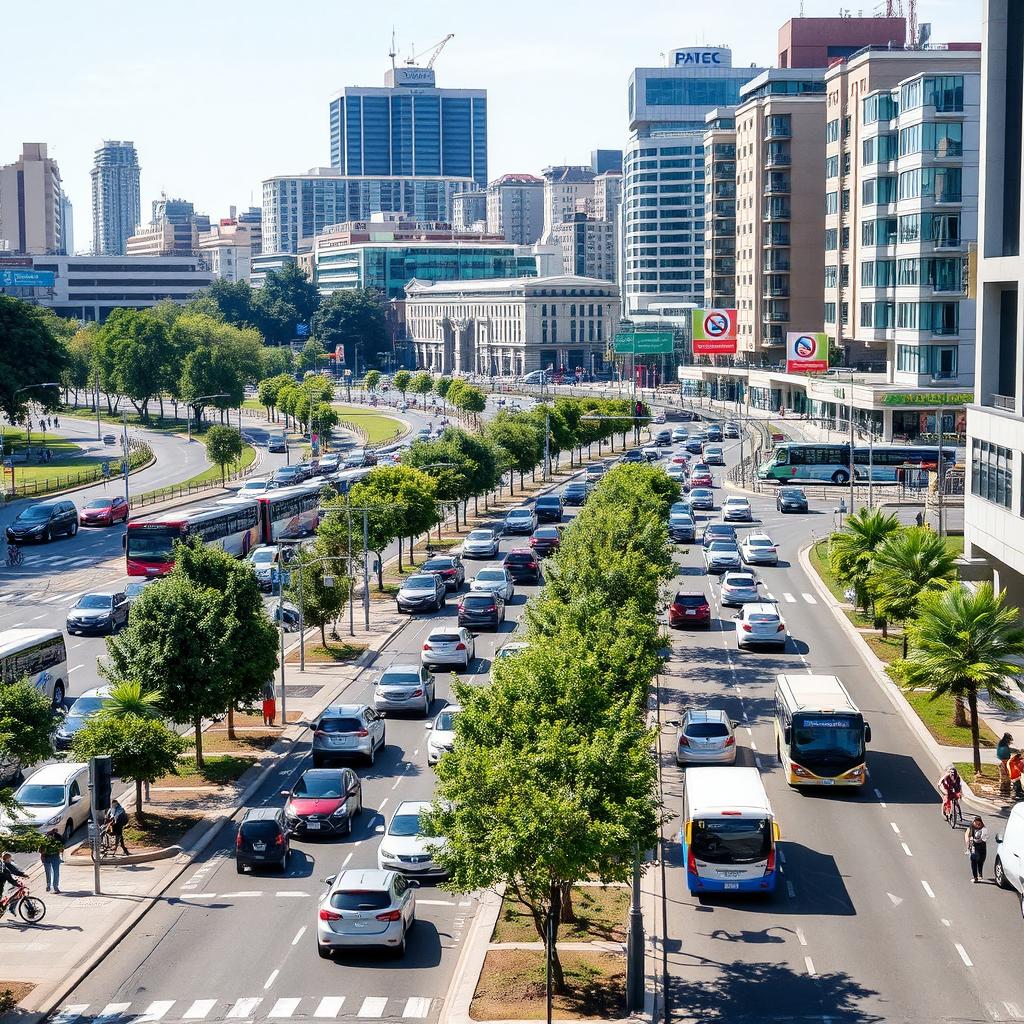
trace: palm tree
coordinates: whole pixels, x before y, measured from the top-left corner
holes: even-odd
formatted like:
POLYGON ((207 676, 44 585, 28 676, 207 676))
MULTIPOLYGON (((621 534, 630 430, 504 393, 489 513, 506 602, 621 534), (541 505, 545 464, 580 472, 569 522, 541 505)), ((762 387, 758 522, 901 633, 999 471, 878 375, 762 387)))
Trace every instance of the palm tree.
POLYGON ((848 517, 844 529, 830 538, 829 561, 833 573, 843 582, 849 581, 854 587, 858 606, 866 608, 870 597, 868 581, 873 556, 883 542, 901 528, 898 516, 873 509, 863 508, 848 517))
MULTIPOLYGON (((926 592, 945 590, 956 578, 956 558, 945 540, 929 529, 911 526, 889 535, 878 548, 872 560, 868 585, 872 594, 877 612, 885 619, 893 618, 907 623, 915 614, 921 597, 926 592)), ((905 629, 903 640, 903 658, 907 657, 908 636, 905 629)))
POLYGON ((143 691, 140 683, 133 681, 124 681, 111 687, 109 695, 104 701, 102 709, 99 713, 108 717, 118 719, 134 716, 145 719, 161 719, 160 705, 163 693, 159 690, 143 691))
POLYGON ((917 618, 910 623, 910 652, 899 671, 907 685, 927 685, 932 691, 932 700, 947 694, 967 700, 971 714, 970 723, 975 771, 980 771, 981 765, 977 703, 979 690, 987 690, 989 700, 1000 707, 1012 709, 1017 706, 1011 695, 1010 682, 1020 675, 1023 667, 1014 660, 1024 657, 1024 631, 1017 609, 1005 603, 1006 591, 994 594, 991 584, 983 584, 975 592, 960 583, 940 592, 925 593, 920 600, 917 618))

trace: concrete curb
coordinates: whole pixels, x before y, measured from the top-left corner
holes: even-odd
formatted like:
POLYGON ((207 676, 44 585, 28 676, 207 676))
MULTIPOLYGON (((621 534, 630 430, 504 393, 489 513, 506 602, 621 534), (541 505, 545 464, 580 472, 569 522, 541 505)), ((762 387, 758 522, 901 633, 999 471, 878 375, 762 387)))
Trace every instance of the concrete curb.
MULTIPOLYGON (((848 619, 839 603, 825 585, 811 564, 808 557, 812 542, 799 549, 799 561, 813 587, 854 644, 862 660, 883 692, 920 742, 939 771, 943 772, 948 764, 939 746, 907 701, 898 685, 887 675, 884 665, 866 643, 859 632, 848 619)), ((964 780, 965 802, 976 805, 991 813, 1001 815, 1007 810, 994 802, 976 795, 964 780)))

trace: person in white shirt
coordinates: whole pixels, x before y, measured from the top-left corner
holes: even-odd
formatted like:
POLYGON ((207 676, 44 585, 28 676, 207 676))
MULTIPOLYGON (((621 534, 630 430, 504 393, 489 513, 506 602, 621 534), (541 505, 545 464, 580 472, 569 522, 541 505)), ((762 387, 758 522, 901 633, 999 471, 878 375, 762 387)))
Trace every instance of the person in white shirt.
POLYGON ((965 835, 965 840, 970 858, 973 882, 977 883, 983 880, 983 871, 986 858, 989 835, 989 831, 980 816, 975 816, 965 835))

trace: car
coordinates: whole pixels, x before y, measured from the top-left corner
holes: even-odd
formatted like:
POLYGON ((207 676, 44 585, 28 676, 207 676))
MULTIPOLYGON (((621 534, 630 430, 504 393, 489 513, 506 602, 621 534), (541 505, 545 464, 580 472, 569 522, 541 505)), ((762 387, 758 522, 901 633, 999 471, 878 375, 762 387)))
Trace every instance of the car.
POLYGON ((602 462, 598 462, 587 466, 585 472, 585 478, 589 481, 596 483, 607 473, 608 467, 602 462))
POLYGON ((537 497, 534 503, 534 511, 539 523, 561 523, 563 516, 563 507, 561 497, 557 494, 546 494, 537 497))
POLYGON ((653 443, 659 447, 669 447, 673 442, 672 431, 668 430, 658 430, 653 437, 653 443))
POLYGON ((373 698, 373 707, 380 714, 395 712, 415 711, 427 717, 434 699, 436 687, 434 677, 424 665, 395 664, 382 671, 376 681, 373 698))
POLYGON ((298 608, 292 603, 285 601, 281 601, 277 598, 272 598, 266 606, 268 615, 275 626, 283 625, 284 632, 293 632, 299 630, 301 623, 301 617, 298 608))
POLYGON ((421 572, 434 574, 440 577, 448 590, 458 591, 465 581, 465 567, 459 555, 438 555, 430 558, 421 565, 421 572))
POLYGON ((623 453, 620 461, 625 464, 639 464, 646 461, 642 451, 636 448, 632 448, 623 453))
POLYGON ((641 451, 645 462, 652 463, 660 461, 662 455, 658 447, 646 447, 641 451))
POLYGON ((470 592, 484 592, 497 594, 503 601, 507 602, 511 600, 515 592, 514 580, 508 572, 501 566, 481 568, 470 584, 470 592))
POLYGON ((576 506, 581 505, 585 502, 588 492, 586 483, 582 481, 572 481, 563 488, 561 496, 563 505, 572 505, 576 506))
POLYGON ((267 449, 268 453, 287 453, 287 440, 284 433, 271 434, 267 442, 267 449))
POLYGON ((759 583, 752 573, 748 571, 732 571, 722 574, 721 581, 720 601, 723 606, 740 606, 746 603, 760 601, 759 583))
POLYGON ((290 848, 290 835, 283 808, 271 807, 255 807, 247 809, 239 825, 235 842, 235 860, 237 873, 242 874, 248 868, 275 866, 280 873, 286 871, 290 848))
POLYGON ((496 557, 499 551, 499 540, 490 529, 476 529, 469 533, 462 545, 462 553, 464 557, 492 559, 496 557))
POLYGON ((372 766, 378 751, 383 751, 386 745, 386 725, 382 717, 372 708, 365 704, 345 704, 328 706, 311 726, 313 733, 311 754, 314 768, 324 767, 335 761, 362 757, 372 766))
POLYGON ((710 628, 711 620, 711 609, 707 598, 702 592, 694 592, 679 591, 675 596, 668 609, 669 624, 670 628, 680 628, 692 625, 710 628))
POLYGON ((722 427, 716 423, 709 423, 704 430, 704 437, 706 441, 719 442, 723 439, 723 434, 722 427))
POLYGON ((687 479, 687 472, 684 466, 677 464, 671 464, 667 466, 665 471, 670 480, 681 484, 687 479))
POLYGON ((670 456, 669 463, 675 465, 680 465, 688 469, 690 462, 690 456, 684 451, 677 451, 670 456))
POLYGON ((795 486, 786 486, 779 488, 776 497, 776 510, 783 513, 807 513, 809 509, 807 495, 803 489, 795 486))
POLYGON ((540 584, 540 565, 535 553, 532 548, 515 548, 508 552, 500 564, 511 577, 515 583, 532 584, 540 584))
POLYGON ((694 510, 709 511, 714 511, 714 493, 710 488, 702 487, 695 487, 690 490, 689 497, 694 510))
POLYGON ((23 543, 29 541, 47 542, 62 534, 72 537, 77 534, 79 526, 78 512, 73 502, 64 500, 53 500, 31 504, 22 510, 6 528, 6 538, 9 543, 23 543))
POLYGON ((299 466, 293 465, 282 467, 276 470, 272 479, 280 487, 284 487, 293 485, 303 482, 304 476, 299 466))
POLYGON ((778 561, 778 550, 772 539, 766 533, 748 533, 740 546, 742 558, 746 564, 754 564, 777 565, 778 561))
POLYGON ((415 920, 415 880, 407 880, 400 872, 363 869, 347 869, 325 879, 328 889, 319 902, 317 917, 317 947, 320 958, 332 959, 337 952, 349 948, 384 947, 391 949, 399 956, 404 956, 407 946, 407 935, 415 920))
POLYGON ((273 490, 279 489, 281 485, 271 478, 262 478, 246 481, 236 492, 238 496, 244 498, 255 497, 273 490))
POLYGON ((435 627, 428 634, 422 646, 421 655, 421 664, 426 667, 435 666, 456 666, 468 671, 468 666, 475 656, 475 642, 473 634, 465 627, 435 627))
POLYGON ((689 512, 670 511, 668 526, 668 532, 671 539, 676 541, 689 543, 695 541, 696 530, 695 521, 689 512))
POLYGON ((666 421, 666 412, 662 409, 660 409, 655 412, 653 419, 653 422, 657 424, 664 424, 666 421))
POLYGON ((687 708, 677 727, 676 740, 676 761, 679 766, 696 765, 730 765, 736 762, 736 745, 734 725, 724 710, 687 708))
POLYGON ((71 702, 66 714, 61 717, 53 736, 53 745, 57 751, 66 750, 70 748, 78 732, 109 702, 110 686, 105 685, 89 689, 77 698, 69 698, 71 702))
POLYGON ((427 727, 429 734, 427 741, 427 759, 428 765, 435 765, 443 754, 452 749, 455 740, 454 723, 456 718, 461 711, 461 706, 452 704, 445 707, 427 727))
POLYGON ((159 581, 155 578, 147 578, 149 579, 134 580, 126 584, 123 591, 128 602, 130 608, 147 587, 159 581))
POLYGON ((686 442, 689 438, 689 431, 687 427, 681 426, 677 426, 671 430, 671 443, 679 443, 686 442))
POLYGON ((321 474, 337 472, 340 468, 341 464, 341 457, 337 454, 324 454, 319 459, 319 469, 321 474))
POLYGON ((102 435, 102 443, 105 445, 114 445, 117 443, 117 439, 116 435, 109 433, 102 435))
POLYGON ((278 575, 275 570, 278 565, 279 556, 285 564, 293 560, 295 556, 290 547, 281 549, 276 545, 261 545, 252 549, 246 559, 253 569, 258 583, 262 590, 267 591, 274 589, 278 575))
POLYGON ((687 441, 685 447, 687 452, 696 455, 701 455, 703 451, 703 439, 699 436, 696 435, 687 441))
POLYGON ((458 606, 458 625, 480 627, 488 626, 496 630, 505 619, 505 602, 496 594, 489 592, 474 592, 465 595, 458 606))
POLYGON ((708 464, 701 463, 693 466, 690 471, 689 476, 689 480, 692 487, 703 487, 712 488, 714 483, 712 473, 708 464))
POLYGON ((396 596, 396 606, 398 611, 411 613, 416 611, 439 610, 445 606, 447 586, 442 578, 431 573, 419 572, 407 578, 402 584, 396 596))
POLYGON ((429 440, 431 432, 429 427, 424 427, 417 430, 416 434, 414 436, 414 441, 424 441, 429 440))
POLYGON ((774 602, 763 601, 743 605, 736 617, 736 627, 737 643, 739 648, 755 644, 761 644, 785 647, 788 639, 786 625, 774 602))
POLYGON ((530 539, 530 546, 539 557, 546 557, 559 549, 561 537, 559 529, 555 526, 539 526, 530 539))
POLYGON ((1004 832, 996 835, 996 853, 993 866, 995 883, 1002 889, 1015 890, 1021 902, 1021 912, 1024 916, 1024 804, 1018 803, 1010 809, 1004 832))
POLYGON ((693 516, 693 506, 688 496, 675 501, 670 508, 670 513, 681 513, 693 516))
POLYGON ((377 849, 377 865, 382 870, 395 870, 407 875, 420 876, 435 875, 446 876, 446 872, 435 859, 438 848, 443 848, 444 840, 426 833, 421 819, 431 808, 430 801, 411 800, 401 802, 396 809, 377 849))
POLYGON ((723 448, 719 445, 715 444, 704 445, 703 453, 703 457, 707 465, 725 465, 724 452, 723 448))
POLYGON ((43 833, 56 829, 63 837, 65 843, 69 842, 75 830, 90 818, 89 763, 57 761, 43 766, 26 779, 13 795, 18 806, 0 813, 0 826, 18 826, 35 829, 43 833))
POLYGON ((69 635, 107 634, 112 635, 128 624, 129 604, 124 592, 101 593, 100 592, 82 594, 68 612, 66 620, 66 629, 69 635))
POLYGON ((740 568, 741 562, 739 551, 735 544, 726 540, 715 540, 704 549, 705 568, 708 573, 721 573, 727 570, 740 568))
POLYGON ((728 421, 723 428, 723 434, 726 439, 739 439, 741 435, 740 426, 736 421, 728 421))
POLYGON ((504 518, 504 528, 506 534, 532 534, 538 524, 537 516, 532 509, 525 507, 508 510, 504 518))
POLYGON ((281 794, 286 797, 284 815, 290 835, 308 837, 312 836, 351 835, 354 820, 362 810, 362 793, 361 782, 353 769, 321 767, 305 770, 290 789, 281 794))
POLYGON ((95 498, 86 503, 80 511, 80 525, 85 526, 112 526, 119 521, 126 523, 129 517, 129 504, 123 496, 116 496, 95 498))
POLYGON ((722 502, 722 519, 727 522, 736 521, 742 521, 747 522, 752 521, 753 517, 749 499, 738 495, 730 495, 722 502))
POLYGON ((702 536, 702 544, 706 549, 713 541, 720 540, 725 540, 735 545, 738 543, 736 530, 733 526, 723 523, 708 523, 705 527, 702 536))

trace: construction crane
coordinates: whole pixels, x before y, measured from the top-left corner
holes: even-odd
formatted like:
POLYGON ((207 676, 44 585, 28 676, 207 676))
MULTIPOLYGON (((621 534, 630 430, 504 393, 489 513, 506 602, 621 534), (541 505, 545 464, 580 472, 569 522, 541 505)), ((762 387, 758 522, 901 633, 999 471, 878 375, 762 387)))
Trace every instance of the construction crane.
POLYGON ((417 62, 428 54, 431 54, 425 68, 432 68, 437 58, 448 42, 454 37, 454 33, 449 33, 438 43, 418 53, 412 53, 405 60, 406 65, 411 66, 419 66, 417 62))

